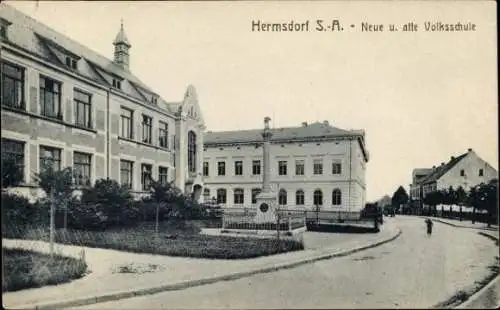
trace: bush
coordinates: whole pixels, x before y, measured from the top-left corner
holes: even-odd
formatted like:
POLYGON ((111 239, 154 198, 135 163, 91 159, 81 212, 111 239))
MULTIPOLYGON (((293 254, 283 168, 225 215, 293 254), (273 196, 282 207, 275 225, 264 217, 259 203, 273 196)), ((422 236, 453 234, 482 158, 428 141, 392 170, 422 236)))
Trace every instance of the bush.
POLYGON ((19 249, 11 249, 3 248, 3 262, 5 272, 3 276, 2 286, 3 292, 6 292, 57 284, 65 283, 84 276, 87 270, 87 266, 84 261, 77 259, 55 255, 52 258, 50 255, 19 249))
POLYGON ((48 226, 49 222, 49 210, 47 206, 41 203, 31 204, 25 197, 10 193, 2 192, 1 194, 2 216, 2 236, 12 238, 21 237, 30 229, 34 227, 41 227, 48 226))

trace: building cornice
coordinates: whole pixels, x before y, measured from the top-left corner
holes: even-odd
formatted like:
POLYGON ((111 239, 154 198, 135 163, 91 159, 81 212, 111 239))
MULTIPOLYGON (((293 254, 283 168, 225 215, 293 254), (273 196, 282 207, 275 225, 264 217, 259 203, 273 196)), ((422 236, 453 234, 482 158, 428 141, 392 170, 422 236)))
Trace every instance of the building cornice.
MULTIPOLYGON (((277 139, 273 139, 269 142, 272 144, 288 144, 303 143, 320 142, 341 141, 345 141, 352 140, 356 138, 356 136, 325 136, 323 137, 313 137, 295 138, 277 139)), ((252 145, 256 145, 256 144, 260 146, 263 142, 262 140, 253 140, 251 141, 245 141, 223 142, 205 142, 204 145, 205 148, 212 148, 224 146, 231 146, 252 145)))

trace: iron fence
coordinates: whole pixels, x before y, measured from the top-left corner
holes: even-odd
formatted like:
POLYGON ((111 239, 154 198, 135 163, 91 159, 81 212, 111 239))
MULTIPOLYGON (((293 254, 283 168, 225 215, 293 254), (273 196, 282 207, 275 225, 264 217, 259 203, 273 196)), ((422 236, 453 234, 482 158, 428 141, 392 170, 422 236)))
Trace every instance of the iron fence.
POLYGON ((256 207, 227 207, 222 209, 222 228, 225 229, 261 230, 266 231, 271 231, 275 230, 292 232, 291 231, 299 228, 306 227, 306 215, 304 210, 290 209, 277 209, 269 220, 266 222, 256 220, 257 211, 256 207))

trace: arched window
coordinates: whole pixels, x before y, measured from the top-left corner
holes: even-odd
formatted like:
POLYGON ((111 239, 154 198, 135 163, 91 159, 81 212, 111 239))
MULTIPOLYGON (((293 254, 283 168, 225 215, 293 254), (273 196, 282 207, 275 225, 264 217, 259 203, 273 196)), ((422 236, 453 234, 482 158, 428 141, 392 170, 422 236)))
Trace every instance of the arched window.
POLYGON ((188 134, 188 171, 191 172, 196 172, 196 135, 193 131, 189 131, 188 134))
POLYGON ((334 189, 332 193, 332 204, 335 205, 340 205, 342 204, 341 199, 341 193, 340 189, 334 189))
POLYGON ((255 188, 253 189, 252 190, 252 204, 253 204, 257 203, 256 196, 261 193, 261 189, 259 188, 255 188))
POLYGON ((217 189, 217 203, 220 204, 225 204, 227 200, 227 198, 226 193, 227 193, 226 189, 217 189))
POLYGON ((279 192, 279 205, 286 205, 287 203, 287 194, 286 190, 282 189, 279 192))
POLYGON ((296 205, 304 205, 304 191, 302 190, 297 190, 296 193, 296 205))
POLYGON ((234 204, 243 204, 244 202, 244 190, 240 188, 238 188, 234 190, 234 204))
POLYGON ((318 189, 314 191, 314 205, 322 205, 323 203, 323 195, 321 190, 318 189))

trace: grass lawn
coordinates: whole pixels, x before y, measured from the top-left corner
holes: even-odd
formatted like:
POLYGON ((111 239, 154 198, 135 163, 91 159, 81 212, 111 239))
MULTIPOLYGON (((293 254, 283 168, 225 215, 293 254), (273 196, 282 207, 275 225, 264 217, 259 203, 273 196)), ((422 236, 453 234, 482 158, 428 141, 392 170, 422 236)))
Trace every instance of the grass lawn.
POLYGON ((87 267, 86 263, 80 260, 56 255, 52 257, 50 255, 19 249, 11 249, 3 248, 3 265, 4 271, 2 283, 2 292, 15 291, 23 289, 32 288, 69 282, 71 280, 83 277, 87 271, 87 267))
MULTIPOLYGON (((63 231, 59 229, 56 234, 56 242, 66 244, 79 245, 91 247, 112 249, 140 253, 145 253, 176 256, 217 259, 243 259, 269 255, 303 249, 303 245, 299 242, 292 240, 282 240, 278 243, 275 239, 258 239, 247 237, 216 236, 199 234, 200 229, 196 224, 188 222, 184 223, 162 223, 158 237, 154 232, 154 224, 146 223, 137 227, 108 230, 103 232, 74 230, 63 231)), ((42 240, 48 241, 48 231, 44 229, 22 233, 18 238, 42 240)))

